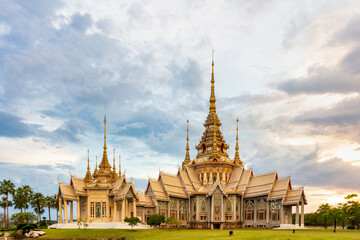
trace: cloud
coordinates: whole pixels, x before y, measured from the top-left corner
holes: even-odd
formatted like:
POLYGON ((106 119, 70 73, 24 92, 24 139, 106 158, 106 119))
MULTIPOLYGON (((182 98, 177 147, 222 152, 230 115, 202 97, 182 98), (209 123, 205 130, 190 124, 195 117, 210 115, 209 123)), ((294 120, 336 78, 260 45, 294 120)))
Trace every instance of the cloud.
POLYGON ((31 130, 35 127, 32 125, 26 124, 18 117, 4 112, 0 112, 0 126, 1 124, 0 132, 0 136, 11 137, 26 137, 30 135, 33 131, 31 130))

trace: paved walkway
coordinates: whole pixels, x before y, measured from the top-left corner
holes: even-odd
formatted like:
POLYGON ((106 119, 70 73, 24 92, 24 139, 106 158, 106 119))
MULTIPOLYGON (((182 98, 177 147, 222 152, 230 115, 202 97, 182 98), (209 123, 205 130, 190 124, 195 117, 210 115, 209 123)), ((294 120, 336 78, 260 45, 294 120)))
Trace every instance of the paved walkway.
MULTIPOLYGON (((87 229, 131 229, 131 225, 130 227, 127 223, 113 222, 92 222, 88 225, 87 229)), ((71 223, 60 223, 51 225, 47 228, 54 229, 78 229, 79 227, 76 221, 71 223)), ((148 225, 142 224, 138 224, 138 226, 134 226, 134 229, 149 229, 152 228, 148 225)), ((81 228, 83 228, 82 225, 81 228)))

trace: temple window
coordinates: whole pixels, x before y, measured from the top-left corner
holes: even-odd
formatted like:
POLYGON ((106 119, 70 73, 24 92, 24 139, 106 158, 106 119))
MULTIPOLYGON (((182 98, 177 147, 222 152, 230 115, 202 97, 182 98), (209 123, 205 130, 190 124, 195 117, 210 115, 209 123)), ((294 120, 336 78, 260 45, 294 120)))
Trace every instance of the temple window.
POLYGON ((253 220, 254 218, 254 202, 253 204, 252 200, 248 200, 245 205, 245 219, 248 220, 253 220))
POLYGON ((177 208, 176 201, 174 200, 172 200, 170 204, 171 210, 171 216, 175 218, 177 217, 177 208))
POLYGON ((266 204, 264 200, 260 200, 257 205, 257 219, 260 220, 265 220, 266 218, 266 204))
POLYGON ((179 205, 180 215, 180 220, 186 220, 186 204, 184 200, 180 201, 179 205))
POLYGON ((90 217, 94 218, 95 214, 95 204, 96 203, 92 202, 90 204, 90 217))
POLYGON ((270 208, 271 220, 274 221, 279 221, 280 219, 280 203, 277 201, 271 201, 270 204, 270 208))
POLYGON ((231 202, 230 200, 227 200, 226 205, 226 212, 231 212, 232 209, 231 202))
POLYGON ((102 202, 102 217, 106 217, 106 202, 102 202))
POLYGON ((216 182, 216 173, 213 173, 213 184, 217 183, 216 182))
POLYGON ((159 201, 158 204, 159 210, 159 214, 165 216, 163 217, 167 217, 167 211, 168 203, 163 201, 159 201))
POLYGON ((201 210, 202 212, 206 212, 206 204, 204 199, 201 204, 201 210))
POLYGON ((96 202, 96 218, 101 218, 101 203, 100 202, 96 202))

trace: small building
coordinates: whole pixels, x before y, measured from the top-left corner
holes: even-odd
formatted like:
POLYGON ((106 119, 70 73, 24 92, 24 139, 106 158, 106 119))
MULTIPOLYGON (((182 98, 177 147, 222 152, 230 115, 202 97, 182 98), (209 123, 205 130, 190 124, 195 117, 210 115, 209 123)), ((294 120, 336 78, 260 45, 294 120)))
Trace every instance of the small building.
POLYGON ((214 61, 212 61, 211 91, 209 112, 204 124, 205 129, 199 144, 195 146, 197 153, 195 159, 190 158, 189 149, 189 129, 187 125, 187 138, 185 158, 176 174, 171 174, 160 171, 157 179, 149 179, 144 193, 136 191, 133 183, 127 181, 125 175, 116 172, 115 163, 115 152, 112 168, 107 158, 106 135, 106 116, 104 120, 104 144, 102 161, 91 175, 88 156, 87 173, 83 179, 72 176, 69 185, 59 182, 58 198, 59 204, 59 222, 73 222, 73 202, 77 202, 77 214, 82 220, 100 222, 123 222, 125 217, 138 216, 145 224, 147 217, 153 214, 161 214, 167 218, 172 216, 180 220, 183 228, 205 228, 218 229, 248 227, 271 228, 292 223, 292 210, 295 205, 296 221, 297 226, 304 226, 304 207, 307 203, 303 187, 292 187, 290 176, 279 178, 277 171, 254 175, 252 168, 246 169, 239 155, 238 128, 236 134, 235 156, 232 160, 228 154, 229 145, 227 145, 220 129, 221 123, 216 111, 214 68, 214 61), (70 218, 68 219, 67 206, 70 202, 70 218), (62 215, 62 204, 64 204, 64 215, 62 215), (301 211, 301 219, 299 224, 299 215, 301 211))

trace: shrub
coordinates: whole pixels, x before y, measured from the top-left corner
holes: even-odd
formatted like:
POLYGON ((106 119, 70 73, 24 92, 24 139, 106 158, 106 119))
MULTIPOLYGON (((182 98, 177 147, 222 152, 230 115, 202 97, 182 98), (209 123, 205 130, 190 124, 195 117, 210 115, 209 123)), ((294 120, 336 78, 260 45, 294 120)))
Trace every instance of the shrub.
POLYGON ((165 219, 165 217, 159 214, 154 214, 150 216, 149 216, 147 221, 148 225, 153 226, 160 226, 161 223, 164 223, 165 219))
POLYGON ((27 223, 36 220, 36 216, 32 213, 31 212, 21 213, 22 212, 14 214, 11 217, 11 219, 14 223, 16 225, 23 223, 27 223))
POLYGON ((123 220, 128 223, 132 228, 133 230, 133 227, 137 225, 137 224, 142 222, 141 221, 138 217, 131 217, 129 218, 127 217, 123 220))

